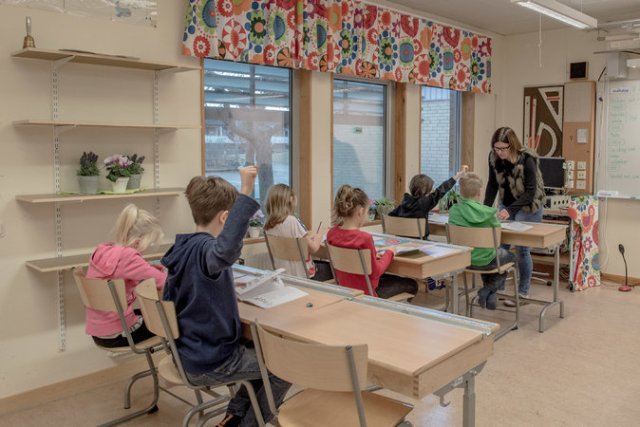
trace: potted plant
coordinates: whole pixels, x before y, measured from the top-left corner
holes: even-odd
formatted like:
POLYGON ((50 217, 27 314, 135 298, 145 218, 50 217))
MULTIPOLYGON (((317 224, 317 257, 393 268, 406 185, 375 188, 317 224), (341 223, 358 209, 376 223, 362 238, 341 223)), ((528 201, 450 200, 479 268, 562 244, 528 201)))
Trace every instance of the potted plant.
POLYGON ((395 208, 395 201, 387 198, 382 197, 384 198, 377 199, 375 202, 376 206, 376 210, 378 214, 378 217, 381 219, 383 215, 386 215, 395 208))
POLYGON ((376 203, 374 199, 369 199, 368 219, 370 221, 374 221, 376 217, 377 212, 376 209, 376 203))
POLYGON ((260 209, 249 219, 249 228, 248 230, 250 238, 258 238, 260 234, 260 231, 264 224, 264 215, 260 209))
POLYGON ((131 162, 132 163, 128 166, 128 170, 130 174, 129 181, 127 185, 127 189, 139 189, 140 187, 142 173, 144 172, 144 168, 142 164, 146 156, 139 156, 134 153, 133 155, 128 157, 131 162))
POLYGON ((450 208, 452 206, 459 201, 461 197, 459 193, 455 190, 451 190, 445 194, 440 201, 438 206, 440 211, 448 211, 450 208))
POLYGON ((111 156, 110 156, 104 160, 104 165, 108 172, 106 178, 112 182, 113 192, 116 193, 122 193, 126 192, 128 181, 129 181, 130 173, 128 168, 131 163, 127 156, 116 154, 111 156))
POLYGON ((77 174, 79 182, 80 194, 97 194, 99 170, 97 165, 98 155, 90 151, 91 152, 83 152, 83 153, 80 159, 80 169, 77 170, 77 174))

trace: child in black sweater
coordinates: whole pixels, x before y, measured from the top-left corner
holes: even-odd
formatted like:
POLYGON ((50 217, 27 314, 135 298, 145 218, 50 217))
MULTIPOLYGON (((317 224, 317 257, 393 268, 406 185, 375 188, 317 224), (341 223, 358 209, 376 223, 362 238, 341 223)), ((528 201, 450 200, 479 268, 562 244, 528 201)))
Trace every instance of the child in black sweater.
POLYGON ((422 174, 415 175, 411 180, 409 186, 410 193, 405 193, 399 206, 389 213, 390 216, 413 218, 425 218, 427 222, 424 239, 428 238, 429 231, 428 224, 428 216, 430 211, 437 205, 440 200, 455 184, 462 174, 466 172, 467 166, 463 165, 461 170, 454 176, 440 184, 436 189, 432 191, 434 183, 433 179, 426 175, 422 174))

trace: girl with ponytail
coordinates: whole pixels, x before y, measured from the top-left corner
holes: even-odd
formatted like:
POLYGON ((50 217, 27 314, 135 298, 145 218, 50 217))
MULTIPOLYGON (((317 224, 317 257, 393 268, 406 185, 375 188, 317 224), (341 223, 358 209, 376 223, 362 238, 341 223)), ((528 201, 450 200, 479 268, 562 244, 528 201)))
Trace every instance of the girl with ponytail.
MULTIPOLYGON (((369 198, 363 190, 346 185, 342 185, 336 194, 332 214, 333 227, 329 231, 327 235, 327 242, 334 246, 353 249, 369 249, 371 256, 372 274, 369 276, 375 295, 385 299, 404 292, 416 295, 418 289, 417 282, 412 279, 385 274, 383 274, 390 264, 395 254, 395 248, 391 247, 381 255, 377 255, 372 235, 359 229, 365 224, 368 218, 368 212, 369 198)), ((365 278, 361 275, 352 274, 336 270, 336 275, 339 283, 368 293, 365 278)))
MULTIPOLYGON (((134 289, 140 281, 151 278, 155 279, 156 286, 159 290, 163 288, 167 275, 165 269, 160 265, 151 265, 144 260, 141 253, 161 240, 163 233, 156 218, 146 211, 139 208, 133 204, 129 204, 123 210, 116 221, 114 242, 100 244, 91 256, 86 276, 90 278, 107 280, 112 279, 123 279, 126 285, 127 305, 125 312, 125 318, 134 342, 140 342, 152 337, 152 333, 148 331, 138 310, 133 310, 133 304, 135 300, 134 289)), ((86 333, 92 336, 96 344, 105 347, 118 347, 128 345, 117 313, 86 309, 86 333)))

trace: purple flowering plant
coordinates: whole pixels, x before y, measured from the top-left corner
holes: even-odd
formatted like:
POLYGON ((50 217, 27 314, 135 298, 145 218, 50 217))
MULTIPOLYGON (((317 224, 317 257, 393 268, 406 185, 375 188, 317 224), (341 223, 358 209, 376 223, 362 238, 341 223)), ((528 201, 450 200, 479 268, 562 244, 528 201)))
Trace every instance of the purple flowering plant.
POLYGON ((127 156, 118 154, 113 155, 108 157, 104 160, 104 165, 108 172, 106 178, 110 181, 115 182, 118 178, 129 177, 131 174, 129 168, 132 162, 127 156))
POLYGON ((265 217, 261 209, 260 209, 250 218, 249 222, 249 226, 254 227, 261 227, 264 225, 264 221, 265 217))

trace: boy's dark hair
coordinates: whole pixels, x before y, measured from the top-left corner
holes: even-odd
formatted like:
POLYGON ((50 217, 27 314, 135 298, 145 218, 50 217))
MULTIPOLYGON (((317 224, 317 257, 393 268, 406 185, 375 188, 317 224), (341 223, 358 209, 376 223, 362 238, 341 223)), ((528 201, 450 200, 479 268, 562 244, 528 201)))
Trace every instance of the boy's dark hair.
POLYGON ((229 210, 233 206, 238 194, 237 190, 228 182, 224 179, 216 176, 208 177, 197 176, 192 178, 187 187, 185 193, 191 209, 194 222, 198 225, 205 226, 209 224, 220 211, 229 210))
POLYGON ((424 174, 418 174, 413 177, 410 181, 409 185, 409 189, 412 196, 417 197, 422 197, 430 193, 432 190, 434 183, 432 178, 424 174))

